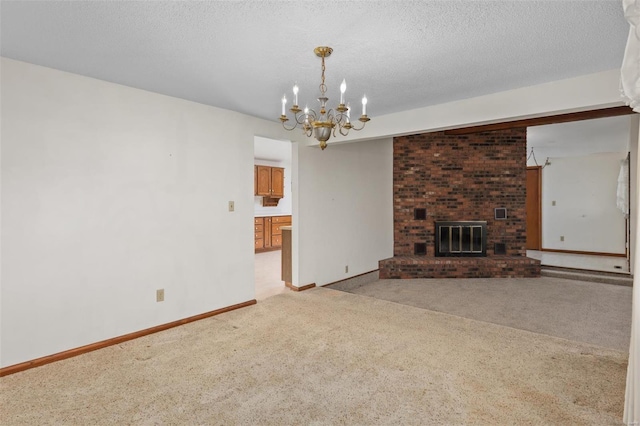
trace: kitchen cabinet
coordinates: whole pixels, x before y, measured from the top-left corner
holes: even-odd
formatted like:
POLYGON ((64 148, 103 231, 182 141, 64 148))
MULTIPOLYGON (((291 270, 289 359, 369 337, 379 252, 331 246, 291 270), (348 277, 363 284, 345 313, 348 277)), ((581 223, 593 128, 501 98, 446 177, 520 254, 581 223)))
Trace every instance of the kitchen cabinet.
POLYGON ((254 220, 255 245, 255 250, 264 248, 264 218, 260 217, 259 219, 257 216, 254 220))
POLYGON ((291 225, 291 215, 286 215, 284 216, 278 216, 258 217, 254 218, 255 238, 255 251, 264 251, 280 249, 282 245, 282 227, 291 225))
POLYGON ((271 197, 278 198, 284 198, 284 168, 272 167, 271 170, 271 197))
POLYGON ((266 203, 264 205, 276 205, 280 198, 284 198, 284 169, 285 168, 255 165, 254 168, 254 184, 255 190, 254 192, 256 196, 263 196, 266 203), (269 199, 275 199, 275 204, 273 204, 274 200, 269 199))

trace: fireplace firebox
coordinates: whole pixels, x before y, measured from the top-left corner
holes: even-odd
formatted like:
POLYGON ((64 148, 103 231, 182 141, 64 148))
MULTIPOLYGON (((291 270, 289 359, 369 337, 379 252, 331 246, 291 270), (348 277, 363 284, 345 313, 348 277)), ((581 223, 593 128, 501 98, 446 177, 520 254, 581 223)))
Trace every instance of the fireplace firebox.
POLYGON ((435 221, 435 256, 440 257, 486 257, 486 221, 435 221))

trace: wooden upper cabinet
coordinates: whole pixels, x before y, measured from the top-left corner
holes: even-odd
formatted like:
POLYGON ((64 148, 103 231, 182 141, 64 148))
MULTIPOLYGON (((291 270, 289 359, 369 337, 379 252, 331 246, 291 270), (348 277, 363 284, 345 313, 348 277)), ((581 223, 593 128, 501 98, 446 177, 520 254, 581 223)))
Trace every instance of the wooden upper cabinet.
POLYGON ((257 165, 254 168, 254 175, 255 195, 260 196, 279 199, 284 197, 284 168, 257 165))
POLYGON ((271 170, 271 197, 284 198, 284 168, 272 167, 271 170))
POLYGON ((271 167, 267 166, 255 166, 255 180, 254 178, 255 186, 255 195, 262 196, 271 196, 271 167))

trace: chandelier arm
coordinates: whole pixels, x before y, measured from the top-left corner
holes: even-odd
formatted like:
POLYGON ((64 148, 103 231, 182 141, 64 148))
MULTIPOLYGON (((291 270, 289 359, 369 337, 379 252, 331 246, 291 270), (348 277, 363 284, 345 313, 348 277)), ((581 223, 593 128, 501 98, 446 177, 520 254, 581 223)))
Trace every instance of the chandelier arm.
POLYGON ((361 130, 365 127, 366 123, 367 122, 361 122, 362 124, 359 128, 355 126, 352 125, 351 129, 356 131, 360 131, 361 130))
POLYGON ((304 114, 296 114, 294 118, 296 122, 296 128, 297 126, 298 125, 304 125, 305 123, 305 118, 304 114))
MULTIPOLYGON (((311 109, 308 109, 308 113, 307 114, 310 122, 312 121, 316 121, 318 115, 315 110, 311 109)), ((299 115, 303 116, 306 114, 302 113, 299 115)))
POLYGON ((336 124, 340 125, 341 127, 345 125, 349 121, 345 114, 343 113, 337 113, 335 116, 335 120, 336 124))
POLYGON ((315 121, 316 112, 310 109, 308 114, 300 113, 294 114, 293 120, 294 119, 296 123, 292 126, 285 125, 285 121, 282 122, 282 125, 285 129, 290 131, 294 129, 299 126, 303 126, 307 121, 307 114, 308 116, 309 123, 315 121))
POLYGON ((334 137, 336 128, 340 135, 345 136, 348 134, 349 128, 344 126, 349 122, 344 119, 344 114, 338 114, 337 116, 336 114, 334 133, 334 137))
POLYGON ((339 112, 336 116, 336 125, 339 129, 339 133, 343 136, 347 136, 349 132, 349 131, 352 127, 349 118, 345 113, 341 112, 339 112))
MULTIPOLYGON (((300 113, 296 113, 294 117, 295 123, 293 126, 287 126, 286 121, 282 121, 283 126, 287 131, 291 131, 295 129, 299 126, 304 126, 307 120, 306 114, 308 115, 309 123, 315 121, 316 114, 314 110, 309 110, 308 114, 300 113)), ((311 133, 306 131, 303 128, 303 130, 307 136, 311 136, 311 133)))
POLYGON ((335 120, 336 117, 334 113, 333 109, 329 109, 326 113, 327 120, 333 122, 337 123, 337 120, 335 120))
POLYGON ((285 124, 287 122, 283 121, 282 120, 282 124, 285 130, 290 131, 295 130, 293 129, 297 128, 299 123, 296 122, 296 124, 290 127, 285 124))
POLYGON ((310 109, 306 115, 304 112, 300 112, 296 114, 296 120, 299 124, 303 124, 307 117, 305 116, 309 116, 309 122, 314 121, 316 121, 318 114, 315 110, 310 109), (299 121, 302 120, 302 122, 299 121))

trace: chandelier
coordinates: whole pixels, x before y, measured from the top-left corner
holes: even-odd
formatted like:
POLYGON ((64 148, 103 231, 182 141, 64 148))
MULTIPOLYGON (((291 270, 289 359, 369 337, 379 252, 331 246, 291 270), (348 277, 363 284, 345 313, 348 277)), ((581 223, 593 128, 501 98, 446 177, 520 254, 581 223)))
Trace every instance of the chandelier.
POLYGON ((315 54, 322 59, 321 83, 319 87, 321 95, 318 99, 320 106, 319 113, 307 107, 302 111, 298 105, 298 87, 295 83, 293 87, 294 103, 290 110, 294 115, 295 124, 291 127, 286 124, 289 119, 286 114, 286 94, 282 98, 282 112, 280 119, 285 129, 290 131, 300 126, 307 138, 313 136, 320 142, 320 148, 324 150, 332 133, 335 138, 338 132, 345 137, 352 129, 356 131, 362 130, 369 119, 366 114, 367 97, 363 95, 362 102, 362 115, 357 119, 363 124, 358 128, 351 123, 350 112, 350 105, 345 103, 344 96, 346 89, 346 83, 344 79, 340 86, 340 104, 334 109, 325 109, 328 99, 325 95, 327 88, 325 84, 325 58, 330 56, 333 50, 331 47, 321 46, 314 49, 315 54))

